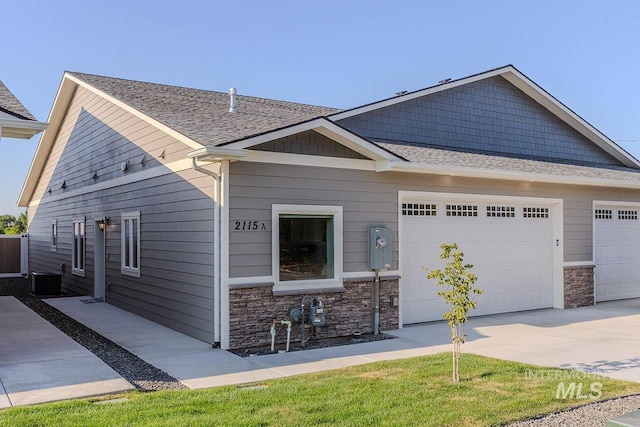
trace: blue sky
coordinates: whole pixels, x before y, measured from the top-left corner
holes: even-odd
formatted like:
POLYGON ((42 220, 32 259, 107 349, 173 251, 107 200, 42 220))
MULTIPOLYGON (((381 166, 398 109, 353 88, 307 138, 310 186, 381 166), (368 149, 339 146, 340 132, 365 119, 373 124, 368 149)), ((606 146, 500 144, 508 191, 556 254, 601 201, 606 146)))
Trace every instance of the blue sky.
MULTIPOLYGON (((290 1, 119 1, 24 1, 3 3, 0 78, 41 122, 46 120, 64 70, 75 71, 222 91, 234 86, 242 94, 344 108, 348 108, 391 96, 398 91, 425 88, 445 78, 459 78, 507 64, 513 65, 635 156, 640 158, 640 2, 628 1, 428 1, 334 1, 312 2, 290 1)), ((4 139, 0 140, 0 214, 22 212, 15 204, 39 139, 38 135, 30 141, 4 139)))

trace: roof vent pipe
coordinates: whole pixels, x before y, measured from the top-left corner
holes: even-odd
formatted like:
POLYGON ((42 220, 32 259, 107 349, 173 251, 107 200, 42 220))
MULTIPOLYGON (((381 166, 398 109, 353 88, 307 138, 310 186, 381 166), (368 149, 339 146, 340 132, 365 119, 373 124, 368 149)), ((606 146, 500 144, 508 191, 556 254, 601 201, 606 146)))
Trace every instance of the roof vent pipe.
POLYGON ((230 88, 229 92, 230 96, 230 105, 229 112, 234 113, 238 112, 237 111, 236 100, 236 96, 237 92, 236 88, 230 88))

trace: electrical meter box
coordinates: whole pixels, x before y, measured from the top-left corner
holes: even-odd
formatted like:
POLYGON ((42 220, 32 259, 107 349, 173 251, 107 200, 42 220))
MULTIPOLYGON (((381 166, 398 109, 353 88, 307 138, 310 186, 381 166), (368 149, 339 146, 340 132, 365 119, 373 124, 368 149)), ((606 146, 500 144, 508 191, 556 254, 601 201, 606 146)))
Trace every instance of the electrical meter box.
POLYGON ((369 242, 370 268, 373 270, 385 270, 391 268, 391 257, 392 253, 391 242, 391 231, 388 227, 382 226, 369 226, 369 242))

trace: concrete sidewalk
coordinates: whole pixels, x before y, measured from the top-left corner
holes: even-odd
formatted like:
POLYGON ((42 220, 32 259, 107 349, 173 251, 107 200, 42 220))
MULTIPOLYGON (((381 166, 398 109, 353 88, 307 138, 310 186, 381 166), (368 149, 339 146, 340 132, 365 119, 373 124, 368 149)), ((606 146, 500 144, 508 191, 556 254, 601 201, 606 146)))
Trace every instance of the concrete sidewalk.
MULTIPOLYGON (((437 322, 409 327, 389 332, 398 339, 248 358, 243 358, 219 349, 212 349, 210 345, 105 303, 85 304, 79 301, 88 297, 48 299, 48 303, 181 381, 190 388, 201 388, 250 382, 358 365, 375 361, 398 359, 451 351, 447 323, 437 322)), ((468 341, 463 348, 464 352, 552 367, 565 367, 597 372, 612 377, 640 382, 640 340, 631 340, 640 321, 640 299, 601 303, 597 306, 566 310, 551 309, 472 318, 467 325, 468 341)))
POLYGON ((0 296, 0 408, 117 392, 134 389, 132 385, 125 380, 97 357, 46 321, 15 298, 10 296, 0 296))

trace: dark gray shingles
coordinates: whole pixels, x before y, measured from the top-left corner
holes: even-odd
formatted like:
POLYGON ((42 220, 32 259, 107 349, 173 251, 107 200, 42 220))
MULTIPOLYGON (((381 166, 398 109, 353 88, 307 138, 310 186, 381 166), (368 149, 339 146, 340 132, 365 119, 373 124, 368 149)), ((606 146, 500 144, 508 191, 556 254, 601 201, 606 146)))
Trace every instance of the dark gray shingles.
POLYGON ((379 145, 394 153, 403 157, 410 162, 432 165, 460 167, 474 169, 481 169, 492 171, 541 174, 582 178, 597 178, 617 181, 634 182, 640 183, 640 170, 622 167, 609 167, 597 165, 587 165, 560 163, 532 159, 508 157, 490 154, 475 153, 437 148, 416 144, 412 144, 375 141, 379 145))
POLYGON ((0 111, 3 111, 16 117, 16 118, 33 121, 38 121, 24 106, 9 90, 0 80, 0 111))
POLYGON ((71 72, 68 73, 182 134, 204 145, 217 145, 241 139, 341 111, 337 109, 240 95, 237 96, 238 113, 229 113, 229 93, 224 93, 136 81, 71 72))

